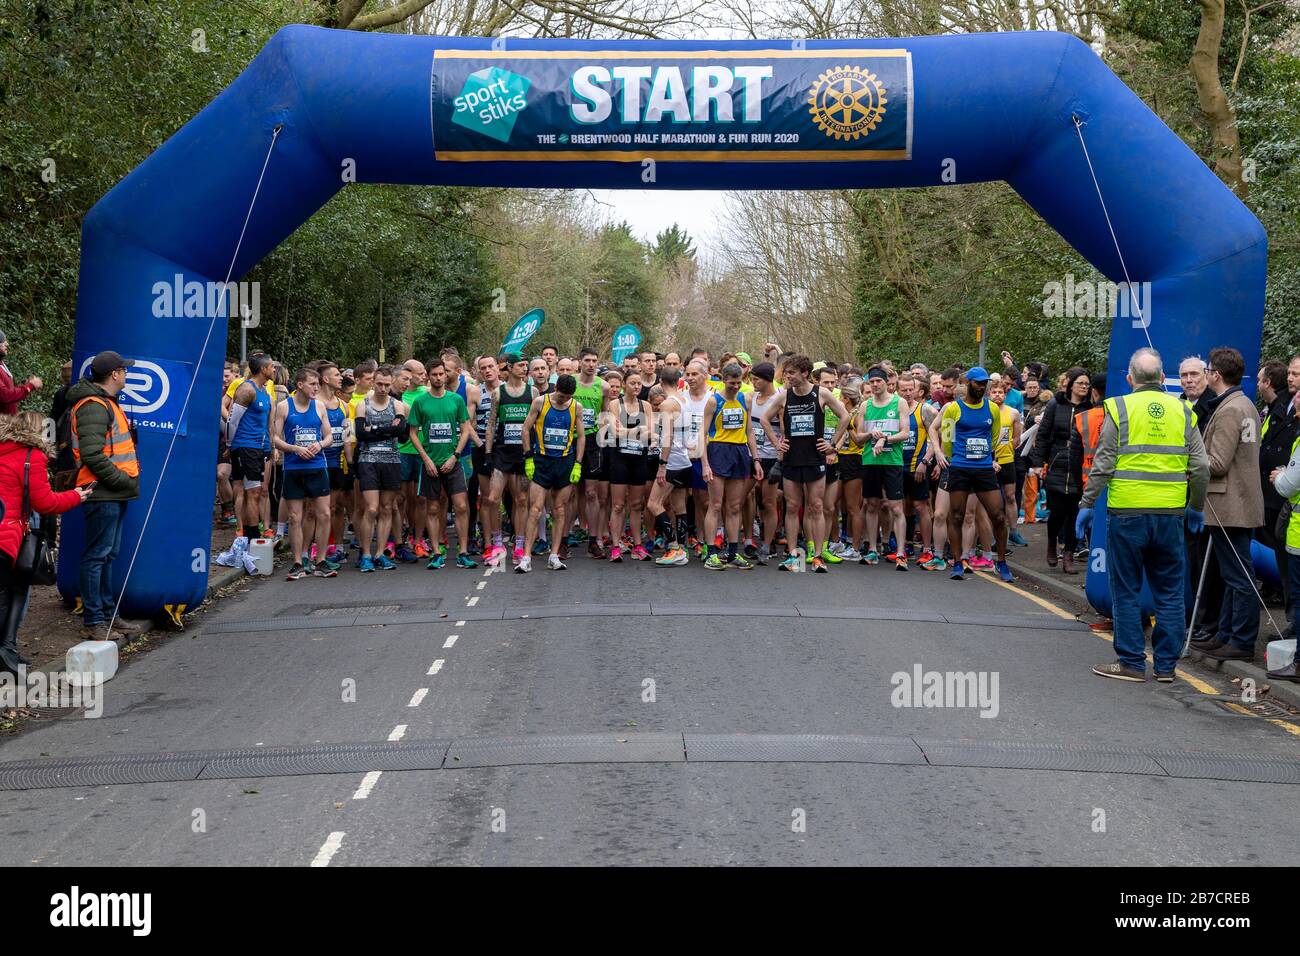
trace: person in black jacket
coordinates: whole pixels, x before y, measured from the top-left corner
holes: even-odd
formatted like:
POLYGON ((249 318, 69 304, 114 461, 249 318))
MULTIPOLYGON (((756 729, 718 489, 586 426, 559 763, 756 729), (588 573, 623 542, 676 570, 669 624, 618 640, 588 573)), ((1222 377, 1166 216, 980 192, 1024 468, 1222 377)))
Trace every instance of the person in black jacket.
MULTIPOLYGON (((1292 448, 1300 434, 1300 419, 1293 415, 1291 408, 1296 393, 1288 387, 1288 367, 1278 360, 1264 363, 1258 374, 1258 395, 1264 405, 1264 417, 1260 438, 1260 468, 1265 510, 1264 523, 1257 533, 1258 539, 1273 550, 1281 582, 1287 618, 1291 619, 1293 597, 1290 593, 1288 577, 1288 558, 1284 540, 1278 540, 1273 530, 1284 502, 1269 479, 1274 469, 1285 468, 1290 458, 1292 448)), ((1300 382, 1300 356, 1295 356, 1290 363, 1295 378, 1300 382)))
POLYGON ((1054 568, 1058 562, 1058 538, 1064 543, 1063 572, 1074 573, 1073 558, 1077 543, 1074 525, 1082 490, 1079 478, 1079 463, 1071 463, 1070 438, 1075 414, 1092 407, 1090 396, 1091 381, 1088 371, 1076 366, 1066 373, 1066 387, 1051 400, 1043 411, 1031 460, 1034 473, 1039 476, 1046 491, 1049 514, 1047 533, 1047 563, 1054 568))

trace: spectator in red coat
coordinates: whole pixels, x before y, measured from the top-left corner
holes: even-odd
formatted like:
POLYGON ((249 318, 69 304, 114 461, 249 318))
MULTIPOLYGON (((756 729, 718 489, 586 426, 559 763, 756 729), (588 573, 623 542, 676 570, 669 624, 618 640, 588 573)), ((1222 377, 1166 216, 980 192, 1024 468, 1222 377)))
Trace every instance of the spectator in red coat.
POLYGON ((0 414, 13 415, 18 412, 19 403, 29 395, 42 387, 42 381, 38 376, 32 375, 21 385, 16 385, 10 371, 3 361, 8 353, 9 347, 5 333, 0 330, 0 414))
POLYGON ((28 664, 19 654, 17 648, 17 633, 27 607, 31 578, 14 569, 15 559, 28 528, 23 519, 24 470, 29 457, 28 495, 32 511, 42 514, 59 514, 78 506, 90 495, 92 489, 85 487, 63 492, 52 492, 48 472, 48 458, 54 453, 44 436, 44 418, 39 413, 27 411, 11 416, 0 416, 0 502, 3 506, 3 516, 0 520, 0 667, 16 673, 18 666, 28 664))

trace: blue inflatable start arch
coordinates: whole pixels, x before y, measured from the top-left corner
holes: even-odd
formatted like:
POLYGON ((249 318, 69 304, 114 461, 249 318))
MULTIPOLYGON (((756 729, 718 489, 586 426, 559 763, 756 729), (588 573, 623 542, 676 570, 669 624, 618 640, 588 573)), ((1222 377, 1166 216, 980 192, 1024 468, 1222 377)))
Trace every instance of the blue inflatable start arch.
MULTIPOLYGON (((1171 371, 1179 360, 1229 340, 1242 344, 1248 370, 1257 367, 1264 301, 1266 236, 1259 222, 1194 154, 1077 38, 1049 32, 836 41, 536 41, 374 34, 297 26, 279 31, 235 82, 95 205, 84 222, 74 365, 109 347, 139 361, 123 404, 140 427, 142 500, 129 508, 117 581, 140 546, 121 604, 124 614, 153 615, 166 605, 197 605, 205 596, 219 421, 215 409, 225 354, 226 321, 212 322, 213 309, 158 309, 159 297, 244 275, 348 182, 502 186, 697 189, 803 189, 916 187, 1005 180, 1084 257, 1114 282, 1149 283, 1149 294, 1114 322, 1108 367, 1111 383, 1123 382, 1129 355, 1150 338, 1171 371)), ((83 527, 75 511, 66 523, 59 579, 65 595, 74 594, 83 527)), ((1110 611, 1104 575, 1091 574, 1088 593, 1099 610, 1110 611)))

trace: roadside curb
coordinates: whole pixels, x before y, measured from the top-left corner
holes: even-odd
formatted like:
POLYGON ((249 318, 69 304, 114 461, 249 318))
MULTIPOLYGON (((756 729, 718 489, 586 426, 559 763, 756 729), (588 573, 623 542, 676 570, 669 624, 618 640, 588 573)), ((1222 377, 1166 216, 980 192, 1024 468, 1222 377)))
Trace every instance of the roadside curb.
MULTIPOLYGON (((1192 649, 1185 660, 1193 662, 1209 672, 1242 679, 1253 679, 1258 693, 1279 702, 1300 709, 1300 684, 1270 680, 1262 666, 1242 661, 1218 661, 1192 649)), ((1079 572, 1077 585, 1062 579, 1060 574, 1055 575, 1036 569, 1027 567, 1014 560, 1019 555, 1012 553, 1012 567, 1017 576, 1069 602, 1081 604, 1093 614, 1083 589, 1084 572, 1079 572)), ((1261 633, 1260 641, 1266 637, 1261 633)))

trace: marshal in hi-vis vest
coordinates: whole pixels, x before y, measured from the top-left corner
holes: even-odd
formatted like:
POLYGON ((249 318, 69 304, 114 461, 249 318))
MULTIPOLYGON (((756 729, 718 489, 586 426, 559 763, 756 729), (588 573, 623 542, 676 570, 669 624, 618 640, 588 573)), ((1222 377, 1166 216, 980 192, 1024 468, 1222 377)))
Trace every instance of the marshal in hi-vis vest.
POLYGON ((1187 504, 1189 448, 1196 418, 1188 404, 1159 390, 1148 389, 1104 401, 1106 412, 1116 424, 1118 432, 1118 453, 1114 474, 1109 486, 1108 507, 1112 509, 1182 509, 1187 504))
POLYGON ((119 404, 96 395, 84 398, 75 405, 71 413, 71 448, 78 471, 76 478, 76 486, 81 487, 96 481, 96 477, 90 469, 81 463, 80 441, 76 426, 76 412, 89 401, 99 403, 109 410, 113 421, 112 429, 105 437, 104 453, 117 469, 133 477, 139 476, 139 466, 128 422, 119 404))

